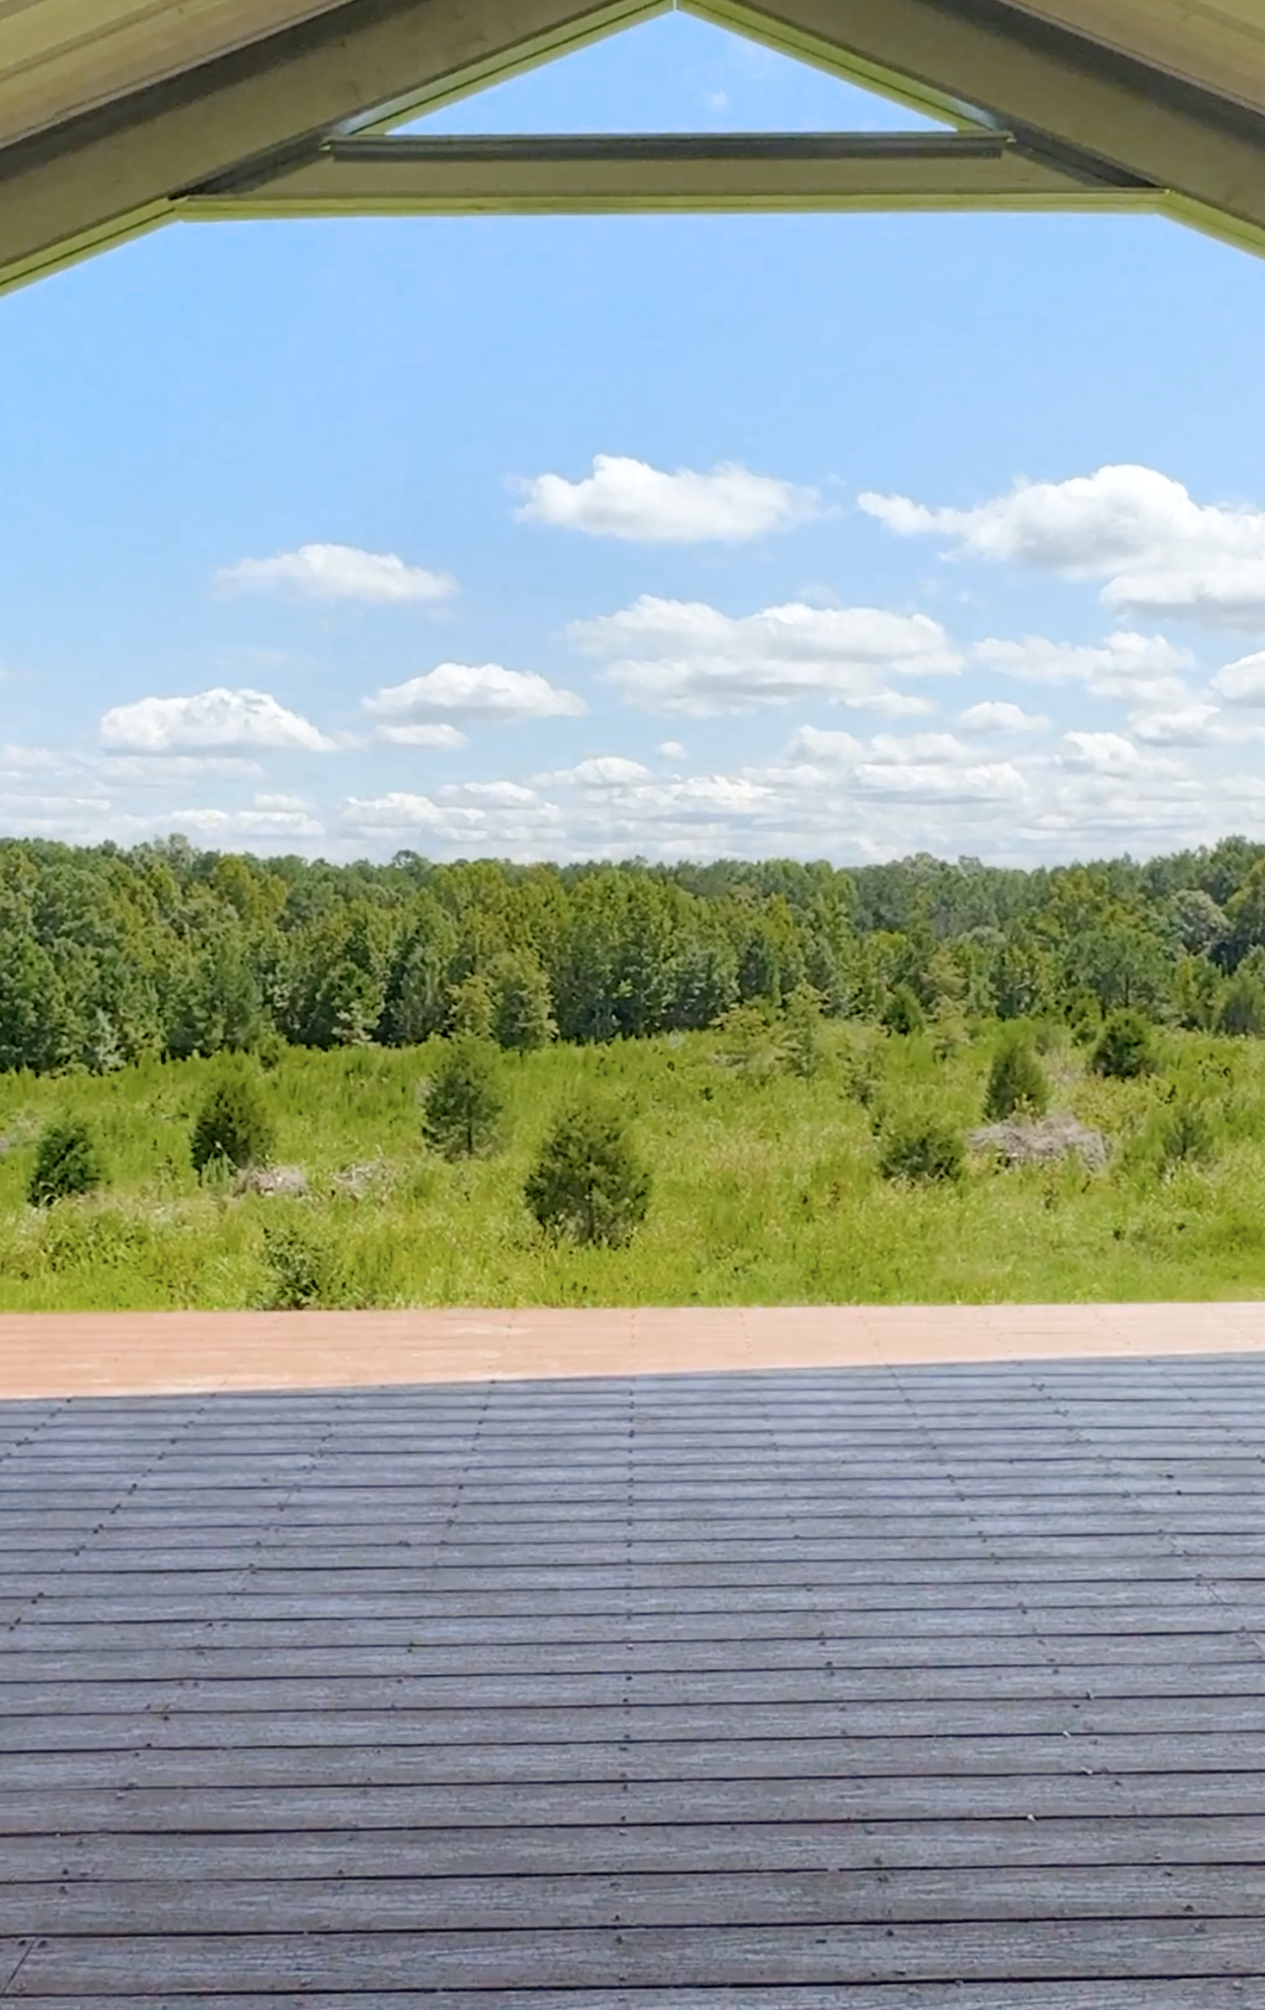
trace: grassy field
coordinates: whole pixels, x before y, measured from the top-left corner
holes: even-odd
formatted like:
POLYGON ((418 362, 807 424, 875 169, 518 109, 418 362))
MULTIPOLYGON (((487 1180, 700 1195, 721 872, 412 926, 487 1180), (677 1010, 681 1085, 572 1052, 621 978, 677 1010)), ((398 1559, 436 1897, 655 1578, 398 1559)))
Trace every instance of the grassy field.
POLYGON ((1108 1169, 1091 1175, 1077 1161, 1008 1171, 977 1155, 958 1186, 912 1187, 880 1177, 874 1121, 930 1112, 963 1130, 978 1123, 996 1029, 985 1029, 943 1061, 926 1037, 897 1038, 838 1023, 825 1028, 820 1069, 810 1080, 729 1065, 716 1035, 684 1035, 600 1048, 557 1047, 502 1064, 510 1103, 505 1150, 486 1160, 449 1165, 422 1144, 420 1091, 438 1049, 287 1051, 264 1079, 278 1125, 277 1161, 304 1168, 309 1197, 235 1196, 224 1183, 198 1184, 188 1159, 189 1122, 215 1063, 155 1063, 103 1077, 0 1076, 0 1308, 246 1307, 275 1301, 277 1236, 308 1253, 322 1302, 366 1305, 1070 1301, 1253 1297, 1265 1292, 1265 1043, 1165 1033, 1157 1072, 1136 1082, 1100 1081, 1063 1032, 1045 1053, 1054 1104, 1104 1132, 1112 1145, 1108 1169), (647 1225, 626 1249, 578 1249, 544 1239, 522 1204, 522 1178, 547 1123, 577 1091, 591 1085, 623 1101, 656 1184, 647 1225), (86 1116, 97 1130, 111 1178, 102 1194, 37 1210, 25 1202, 36 1134, 48 1119, 86 1116), (1204 1112, 1212 1150, 1200 1163, 1165 1160, 1162 1128, 1174 1097, 1204 1112))

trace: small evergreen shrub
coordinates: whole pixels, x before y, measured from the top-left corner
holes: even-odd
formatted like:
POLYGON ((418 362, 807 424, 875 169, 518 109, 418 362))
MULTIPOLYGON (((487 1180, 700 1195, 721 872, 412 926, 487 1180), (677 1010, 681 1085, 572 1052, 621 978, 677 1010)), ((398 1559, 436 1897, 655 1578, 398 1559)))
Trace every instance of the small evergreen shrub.
POLYGON ((62 1199, 88 1193, 104 1185, 105 1173, 90 1126, 80 1120, 70 1119, 49 1123, 38 1139, 35 1161, 28 1186, 28 1200, 32 1206, 49 1206, 62 1199))
POLYGON ((714 1023, 724 1042, 720 1060, 745 1074, 760 1077, 768 1077, 781 1073, 787 1058, 786 1029, 782 1021, 776 1017, 767 1002, 750 1001, 729 1007, 714 1023))
POLYGON ((222 1072, 206 1091, 191 1129, 190 1150, 194 1170, 200 1175, 219 1164, 238 1172, 268 1162, 275 1140, 274 1125, 255 1072, 245 1063, 222 1072))
POLYGON ((484 972, 473 972, 450 990, 446 1031, 450 1038, 488 1041, 492 1038, 496 1004, 492 984, 484 972))
POLYGON ((1023 1033, 1012 1033, 1002 1040, 993 1058, 985 1096, 984 1111, 986 1120, 991 1123, 1001 1122, 1017 1114, 1037 1118, 1047 1113, 1049 1102, 1049 1089, 1046 1077, 1030 1039, 1023 1033))
POLYGON ((298 1310, 345 1303, 346 1283, 334 1245, 309 1226, 298 1222, 267 1223, 264 1232, 264 1253, 270 1276, 270 1288, 265 1300, 266 1309, 298 1310))
POLYGON ((1176 1101, 1162 1116, 1159 1134, 1159 1155, 1162 1168, 1168 1170, 1184 1164, 1198 1164, 1210 1162, 1216 1156, 1216 1133, 1208 1112, 1197 1102, 1187 1097, 1176 1101))
POLYGON ((1152 1071, 1155 1064, 1152 1029, 1145 1017, 1134 1009, 1124 1008, 1108 1014, 1091 1055, 1091 1066, 1100 1076, 1117 1079, 1133 1079, 1152 1071))
POLYGON ((433 1150, 451 1160, 483 1156, 493 1151, 498 1143, 505 1101, 499 1082, 494 1048, 487 1041, 474 1036, 464 1036, 449 1041, 426 1094, 422 1133, 433 1150))
POLYGON ((813 986, 803 983, 795 987, 787 1001, 785 1013, 785 1048, 790 1072, 804 1079, 811 1079, 819 1070, 821 1059, 820 1031, 822 1023, 821 996, 813 986))
POLYGON ((547 1234, 567 1236, 582 1244, 620 1245, 627 1242, 646 1218, 652 1181, 633 1146, 619 1111, 602 1104, 591 1102, 574 1105, 562 1115, 546 1137, 523 1189, 526 1205, 547 1234))
POLYGON ((893 988, 882 1015, 882 1023, 888 1031, 901 1036, 911 1036, 922 1032, 925 1027, 925 1015, 916 994, 908 984, 900 983, 893 988))
POLYGON ((893 1128, 881 1142, 878 1168, 883 1178, 924 1184, 958 1181, 963 1175, 965 1163, 964 1145, 961 1136, 948 1126, 934 1119, 916 1119, 893 1128))

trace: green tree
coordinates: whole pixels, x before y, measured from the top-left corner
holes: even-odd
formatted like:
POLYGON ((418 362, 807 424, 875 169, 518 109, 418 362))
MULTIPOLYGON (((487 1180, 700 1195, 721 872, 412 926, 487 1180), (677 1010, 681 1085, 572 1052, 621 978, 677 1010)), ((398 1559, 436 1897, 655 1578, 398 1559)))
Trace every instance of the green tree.
POLYGON ((488 1042, 492 1037, 495 1014, 495 1001, 492 984, 485 972, 472 972, 451 988, 446 1028, 452 1037, 488 1042))
POLYGON ((523 1189, 526 1204, 544 1230, 586 1244, 620 1245, 629 1240, 646 1217, 653 1184, 631 1141, 619 1110, 597 1102, 583 1102, 569 1108, 548 1132, 523 1189))
POLYGON ((196 1113, 190 1136, 190 1152, 194 1170, 199 1174, 218 1161, 237 1171, 269 1161, 276 1137, 273 1122, 256 1071, 247 1063, 241 1062, 223 1067, 209 1085, 196 1113))
POLYGON ((418 1045, 443 1028, 449 1004, 449 970, 455 944, 455 933, 450 920, 429 892, 418 897, 409 926, 392 961, 387 984, 383 1015, 383 1037, 394 1045, 418 1045))
POLYGON ((549 1044, 557 1032, 548 980, 538 959, 528 952, 507 952, 494 959, 488 974, 492 995, 492 1033, 501 1048, 521 1052, 537 1050, 549 1044))
POLYGON ((1109 1013, 1091 1054, 1091 1066, 1095 1072, 1108 1078, 1131 1079, 1150 1072, 1155 1066, 1151 1025, 1140 1012, 1126 1008, 1109 1013))
POLYGON ((1258 1038, 1265 1034, 1265 986, 1251 969, 1241 966, 1226 983, 1216 1016, 1217 1030, 1230 1036, 1258 1038))
POLYGON ((892 991, 882 1014, 882 1022, 889 1032, 902 1036, 909 1036, 921 1033, 925 1027, 925 1016, 920 1001, 909 984, 902 982, 896 985, 892 991))
POLYGON ((1187 1029, 1208 1031, 1216 1024, 1221 1006, 1223 980, 1218 969, 1205 955, 1186 954, 1179 960, 1174 979, 1173 1000, 1178 1022, 1187 1029))
POLYGON ((489 1043, 469 1034, 450 1039, 427 1090, 422 1128, 428 1145, 443 1156, 452 1160, 484 1155, 496 1149, 505 1103, 497 1071, 495 1051, 489 1043))
POLYGON ((1166 904, 1163 918, 1185 953, 1192 957, 1208 957, 1217 948, 1227 933, 1227 918, 1223 911, 1207 892, 1200 888, 1185 888, 1172 895, 1166 904))
POLYGON ((47 1126, 38 1139, 34 1164, 27 1190, 28 1201, 34 1206, 48 1206, 64 1198, 86 1194, 104 1185, 105 1173, 92 1131, 87 1123, 76 1119, 55 1121, 47 1126))
POLYGON ((1047 1080, 1030 1037, 1026 1032, 1016 1031, 1002 1038, 993 1057, 985 1097, 985 1116, 991 1122, 1003 1121, 1016 1114, 1038 1117, 1045 1114, 1049 1103, 1049 1089, 1047 1080))
POLYGON ((8 931, 0 934, 0 1070, 28 1069, 42 1074, 66 1067, 84 1032, 68 999, 57 966, 47 950, 30 936, 8 931))
POLYGON ((786 1004, 785 1017, 785 1051, 790 1072, 808 1080, 817 1073, 821 1063, 821 996, 815 988, 807 984, 799 984, 792 992, 786 1004))

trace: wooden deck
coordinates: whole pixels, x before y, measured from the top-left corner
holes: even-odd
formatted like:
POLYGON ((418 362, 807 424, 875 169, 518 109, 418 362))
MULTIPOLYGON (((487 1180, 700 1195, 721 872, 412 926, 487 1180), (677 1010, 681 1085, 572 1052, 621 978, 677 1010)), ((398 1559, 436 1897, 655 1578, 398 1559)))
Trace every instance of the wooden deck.
POLYGON ((109 2003, 230 2010, 760 2010, 1260 2010, 1265 2004, 1265 1352, 1051 1359, 8 1400, 0 1406, 0 1997, 68 2009, 109 2003))

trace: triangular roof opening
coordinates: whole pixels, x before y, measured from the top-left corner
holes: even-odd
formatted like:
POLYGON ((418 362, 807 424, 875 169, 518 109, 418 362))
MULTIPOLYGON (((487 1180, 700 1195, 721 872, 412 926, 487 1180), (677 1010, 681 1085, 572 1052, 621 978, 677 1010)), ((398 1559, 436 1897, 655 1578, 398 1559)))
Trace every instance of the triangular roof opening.
POLYGON ((394 128, 423 135, 456 134, 814 132, 936 130, 934 123, 914 110, 687 12, 669 11, 623 29, 394 128))

